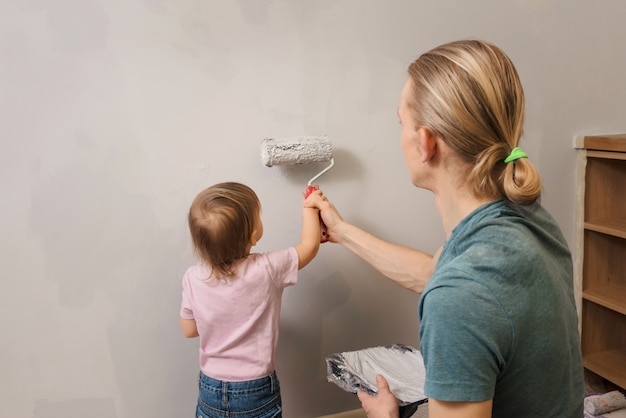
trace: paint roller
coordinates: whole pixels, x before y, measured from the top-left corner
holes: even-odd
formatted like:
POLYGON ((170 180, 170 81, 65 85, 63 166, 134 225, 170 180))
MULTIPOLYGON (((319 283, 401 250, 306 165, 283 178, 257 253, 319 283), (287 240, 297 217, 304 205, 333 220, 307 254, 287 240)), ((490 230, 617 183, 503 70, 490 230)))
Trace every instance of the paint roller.
MULTIPOLYGON (((329 162, 329 165, 310 179, 305 190, 304 196, 307 197, 314 191, 319 189, 318 185, 313 183, 334 166, 334 159, 332 155, 332 143, 327 136, 300 136, 280 139, 269 138, 263 139, 261 143, 261 155, 263 163, 268 167, 284 165, 293 165, 317 162, 329 162)), ((321 223, 322 229, 321 243, 328 241, 325 224, 321 223)))

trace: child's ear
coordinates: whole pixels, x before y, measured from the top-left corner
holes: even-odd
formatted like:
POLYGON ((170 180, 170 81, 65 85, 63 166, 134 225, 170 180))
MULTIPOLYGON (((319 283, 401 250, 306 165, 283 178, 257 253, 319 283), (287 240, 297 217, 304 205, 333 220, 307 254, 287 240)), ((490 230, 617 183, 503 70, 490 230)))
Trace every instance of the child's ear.
POLYGON ((258 230, 254 229, 250 237, 250 244, 252 247, 256 245, 258 241, 257 236, 257 231, 258 230))
POLYGON ((422 127, 418 129, 418 145, 420 152, 422 162, 426 162, 433 158, 437 150, 437 143, 436 141, 437 137, 431 130, 422 127))

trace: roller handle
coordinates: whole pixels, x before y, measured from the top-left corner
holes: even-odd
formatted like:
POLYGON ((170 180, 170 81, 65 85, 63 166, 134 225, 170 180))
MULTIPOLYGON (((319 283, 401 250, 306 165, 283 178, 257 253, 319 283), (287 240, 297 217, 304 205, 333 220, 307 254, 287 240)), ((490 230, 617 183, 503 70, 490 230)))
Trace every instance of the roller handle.
MULTIPOLYGON (((321 234, 320 243, 324 243, 329 241, 329 238, 327 233, 327 229, 326 225, 322 222, 321 215, 320 216, 319 222, 320 220, 321 234)), ((313 185, 309 184, 306 188, 304 195, 305 199, 314 191, 319 190, 319 186, 317 185, 313 185)))

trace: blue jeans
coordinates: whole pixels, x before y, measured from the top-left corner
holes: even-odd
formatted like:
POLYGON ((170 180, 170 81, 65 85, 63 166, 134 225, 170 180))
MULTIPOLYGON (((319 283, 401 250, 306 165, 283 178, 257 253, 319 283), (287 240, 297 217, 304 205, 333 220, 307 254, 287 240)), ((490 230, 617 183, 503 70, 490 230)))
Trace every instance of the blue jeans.
POLYGON ((199 384, 199 393, 196 411, 196 418, 222 418, 226 417, 249 418, 282 418, 282 406, 279 382, 275 372, 269 376, 253 380, 240 382, 226 382, 214 379, 200 373, 199 384))

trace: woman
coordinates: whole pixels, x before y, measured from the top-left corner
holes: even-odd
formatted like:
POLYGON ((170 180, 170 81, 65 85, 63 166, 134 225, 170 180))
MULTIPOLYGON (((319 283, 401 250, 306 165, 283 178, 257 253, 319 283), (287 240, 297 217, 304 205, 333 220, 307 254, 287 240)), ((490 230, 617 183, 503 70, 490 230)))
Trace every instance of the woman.
MULTIPOLYGON (((518 146, 524 123, 524 94, 515 67, 505 53, 491 43, 475 40, 465 40, 442 45, 424 54, 409 66, 408 79, 402 91, 398 114, 402 127, 401 142, 412 184, 433 192, 447 240, 434 256, 381 240, 344 221, 331 203, 320 199, 313 203, 319 207, 331 241, 346 247, 395 282, 422 295, 419 302, 420 346, 426 369, 425 393, 429 398, 429 417, 581 417, 583 413, 584 381, 573 290, 572 260, 566 242, 554 220, 538 202, 541 191, 540 177, 527 156, 518 146)), ((379 393, 375 398, 359 391, 359 398, 369 418, 398 417, 398 407, 384 377, 378 376, 379 393)))

